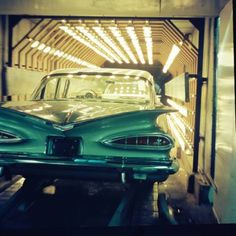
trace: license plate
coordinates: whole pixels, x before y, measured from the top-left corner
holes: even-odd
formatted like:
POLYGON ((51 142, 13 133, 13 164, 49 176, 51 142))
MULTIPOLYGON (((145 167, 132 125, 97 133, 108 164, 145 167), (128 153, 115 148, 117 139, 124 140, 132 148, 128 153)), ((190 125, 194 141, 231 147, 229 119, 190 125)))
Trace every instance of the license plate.
POLYGON ((80 153, 80 138, 74 137, 63 137, 53 136, 49 136, 47 139, 47 145, 46 154, 50 156, 70 157, 74 157, 79 155, 80 153))

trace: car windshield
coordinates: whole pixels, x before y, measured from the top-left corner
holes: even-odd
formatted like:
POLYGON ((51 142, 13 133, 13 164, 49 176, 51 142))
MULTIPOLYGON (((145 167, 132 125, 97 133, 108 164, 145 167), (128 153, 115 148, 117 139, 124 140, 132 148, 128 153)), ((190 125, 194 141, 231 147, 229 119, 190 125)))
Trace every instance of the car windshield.
POLYGON ((109 100, 122 102, 123 101, 146 103, 150 101, 150 93, 151 89, 150 82, 143 78, 137 76, 117 75, 87 74, 67 74, 48 76, 43 80, 39 88, 36 92, 34 96, 34 100, 60 100, 75 99, 100 100, 104 101, 109 100))

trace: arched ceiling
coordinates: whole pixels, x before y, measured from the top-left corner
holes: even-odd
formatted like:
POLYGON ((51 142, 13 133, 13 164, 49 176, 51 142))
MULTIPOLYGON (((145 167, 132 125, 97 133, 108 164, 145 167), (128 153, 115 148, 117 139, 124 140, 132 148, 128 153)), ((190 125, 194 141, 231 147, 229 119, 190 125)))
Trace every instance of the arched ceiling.
MULTIPOLYGON (((13 37, 18 38, 16 42, 12 47, 12 66, 31 70, 44 71, 50 71, 54 69, 70 67, 103 67, 105 63, 115 67, 121 67, 131 65, 155 67, 158 63, 164 65, 167 60, 174 43, 180 47, 180 52, 169 69, 169 72, 173 75, 179 74, 185 71, 192 73, 196 72, 197 65, 198 49, 184 34, 185 34, 197 29, 187 20, 172 21, 168 19, 153 19, 119 18, 115 19, 107 18, 70 18, 64 19, 46 18, 31 19, 32 25, 30 29, 26 34, 19 38, 13 29, 13 37), (179 42, 183 42, 181 47, 179 42)), ((23 18, 15 25, 24 29, 23 18)))

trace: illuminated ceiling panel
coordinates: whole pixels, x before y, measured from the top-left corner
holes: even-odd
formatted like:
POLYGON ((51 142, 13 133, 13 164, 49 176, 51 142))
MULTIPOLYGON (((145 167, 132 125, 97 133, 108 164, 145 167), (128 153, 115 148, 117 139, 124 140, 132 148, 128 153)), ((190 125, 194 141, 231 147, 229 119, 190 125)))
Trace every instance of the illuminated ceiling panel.
MULTIPOLYGON (((31 31, 16 44, 12 49, 12 66, 29 69, 43 71, 49 71, 55 69, 69 67, 102 67, 104 63, 110 63, 117 67, 122 64, 131 64, 152 66, 154 67, 160 62, 164 67, 172 47, 175 43, 177 45, 183 40, 184 34, 170 20, 114 19, 103 18, 97 19, 92 18, 88 19, 65 19, 61 20, 45 18, 37 21, 31 31)), ((197 48, 187 40, 182 45, 180 52, 168 70, 173 74, 187 68, 190 73, 194 73, 196 69, 198 52, 197 48)), ((182 24, 186 27, 186 19, 182 24)), ((181 27, 181 22, 178 21, 178 26, 181 27)), ((194 27, 188 30, 193 31, 194 27)))

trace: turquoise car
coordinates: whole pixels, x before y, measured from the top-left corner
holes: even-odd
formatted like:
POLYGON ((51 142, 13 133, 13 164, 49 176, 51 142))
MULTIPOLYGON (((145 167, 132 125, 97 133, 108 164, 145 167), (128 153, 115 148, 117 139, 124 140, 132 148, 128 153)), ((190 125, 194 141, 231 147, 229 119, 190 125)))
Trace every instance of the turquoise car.
POLYGON ((159 182, 165 181, 169 175, 177 172, 179 167, 176 158, 170 156, 170 152, 174 145, 173 138, 162 129, 158 122, 159 118, 172 111, 156 100, 153 77, 149 72, 140 70, 99 68, 97 69, 65 69, 52 72, 43 78, 40 84, 33 93, 31 101, 13 102, 6 102, 1 104, 0 109, 0 165, 1 173, 19 174, 23 176, 28 177, 77 178, 87 180, 117 181, 126 182, 136 181, 159 182))

